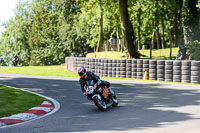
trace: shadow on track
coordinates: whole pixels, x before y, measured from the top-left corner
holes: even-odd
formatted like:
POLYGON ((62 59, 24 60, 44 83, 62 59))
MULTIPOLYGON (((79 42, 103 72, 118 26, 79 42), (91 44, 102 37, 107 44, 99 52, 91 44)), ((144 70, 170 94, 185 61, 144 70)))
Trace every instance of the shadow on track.
POLYGON ((39 127, 40 132, 77 132, 94 131, 109 130, 111 131, 120 130, 124 131, 132 129, 144 129, 150 127, 159 127, 169 123, 173 124, 175 122, 185 121, 198 118, 191 117, 191 113, 186 113, 174 110, 170 110, 170 108, 177 108, 186 106, 199 105, 200 97, 200 93, 193 89, 178 89, 163 87, 165 85, 148 83, 144 84, 130 83, 117 84, 111 83, 113 88, 117 95, 119 99, 119 107, 112 108, 105 112, 98 110, 96 106, 92 102, 87 100, 83 95, 80 88, 78 80, 74 81, 60 79, 26 78, 14 78, 9 80, 0 80, 0 83, 18 88, 26 89, 46 96, 51 97, 56 100, 61 104, 61 108, 58 112, 51 116, 42 119, 36 120, 37 122, 30 123, 26 123, 20 126, 11 127, 12 129, 17 131, 22 132, 24 128, 29 127, 25 132, 37 132, 39 127), (166 108, 164 109, 158 109, 160 108, 166 108))

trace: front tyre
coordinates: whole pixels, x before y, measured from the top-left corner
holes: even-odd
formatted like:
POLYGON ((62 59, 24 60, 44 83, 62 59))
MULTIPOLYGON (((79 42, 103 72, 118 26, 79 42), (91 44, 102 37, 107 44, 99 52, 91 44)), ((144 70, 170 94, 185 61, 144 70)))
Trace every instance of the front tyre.
POLYGON ((113 103, 112 107, 113 105, 113 107, 117 107, 119 102, 117 97, 115 95, 112 97, 113 103))
POLYGON ((98 95, 94 96, 93 95, 93 100, 96 106, 102 111, 106 111, 107 110, 107 106, 103 98, 102 99, 100 95, 96 96, 98 95))

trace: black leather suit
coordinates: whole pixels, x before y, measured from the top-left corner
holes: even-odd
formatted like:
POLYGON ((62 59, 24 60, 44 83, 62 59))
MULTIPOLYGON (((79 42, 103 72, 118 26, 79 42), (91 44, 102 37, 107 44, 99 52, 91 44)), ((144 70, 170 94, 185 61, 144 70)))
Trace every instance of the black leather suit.
MULTIPOLYGON (((94 73, 89 71, 90 72, 86 72, 86 76, 82 78, 82 76, 79 80, 81 87, 81 89, 83 93, 85 92, 84 87, 86 85, 86 81, 89 80, 94 80, 92 81, 96 84, 98 81, 99 80, 100 80, 99 76, 95 75, 94 73)), ((101 87, 106 86, 108 89, 110 87, 110 83, 106 81, 101 80, 101 82, 100 86, 103 86, 101 87)))

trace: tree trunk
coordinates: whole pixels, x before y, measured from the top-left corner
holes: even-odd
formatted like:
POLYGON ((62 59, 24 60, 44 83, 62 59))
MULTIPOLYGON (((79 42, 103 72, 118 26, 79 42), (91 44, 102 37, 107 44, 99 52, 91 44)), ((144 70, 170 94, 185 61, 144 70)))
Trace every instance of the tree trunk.
POLYGON ((160 38, 159 27, 157 25, 157 29, 156 27, 157 31, 156 33, 157 45, 157 49, 160 49, 160 38))
POLYGON ((174 22, 174 38, 173 47, 176 47, 177 45, 178 36, 177 38, 178 31, 177 33, 178 29, 178 10, 177 5, 178 7, 177 2, 177 0, 176 1, 175 9, 174 22))
POLYGON ((120 52, 120 46, 121 42, 119 34, 119 30, 117 33, 117 51, 120 52))
POLYGON ((152 59, 152 51, 154 44, 155 32, 153 32, 152 35, 152 39, 150 47, 150 59, 152 59))
POLYGON ((176 42, 174 40, 174 33, 172 28, 170 31, 171 36, 170 43, 170 59, 172 59, 172 48, 174 44, 172 43, 176 42))
POLYGON ((165 33, 164 35, 165 31, 165 27, 164 22, 165 13, 164 8, 165 4, 164 0, 162 0, 162 12, 163 14, 161 19, 162 29, 162 40, 161 45, 163 50, 165 47, 165 33))
POLYGON ((156 33, 157 45, 157 49, 160 49, 160 39, 159 26, 159 10, 158 1, 156 0, 156 12, 155 25, 157 32, 156 33))
POLYGON ((100 24, 99 29, 99 37, 97 45, 96 52, 99 52, 101 47, 102 47, 104 42, 103 31, 103 16, 101 4, 101 0, 99 1, 100 3, 100 7, 99 5, 100 9, 100 16, 99 20, 100 24))
POLYGON ((133 57, 135 58, 139 58, 139 56, 138 52, 137 52, 134 44, 135 42, 135 37, 133 29, 133 26, 129 18, 128 9, 128 0, 119 0, 119 9, 121 22, 122 32, 124 36, 125 45, 127 48, 131 58, 133 57))

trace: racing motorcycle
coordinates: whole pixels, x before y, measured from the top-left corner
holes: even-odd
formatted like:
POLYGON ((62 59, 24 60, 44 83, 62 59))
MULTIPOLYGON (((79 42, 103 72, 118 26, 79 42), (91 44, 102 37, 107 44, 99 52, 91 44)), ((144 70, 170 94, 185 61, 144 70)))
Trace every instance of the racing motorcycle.
POLYGON ((93 80, 89 80, 87 81, 86 82, 87 86, 86 84, 85 91, 86 89, 88 99, 93 101, 98 108, 102 111, 105 111, 112 106, 115 107, 119 106, 118 105, 118 101, 117 97, 114 92, 111 88, 109 89, 108 89, 105 87, 99 87, 95 84, 94 84, 93 80))

